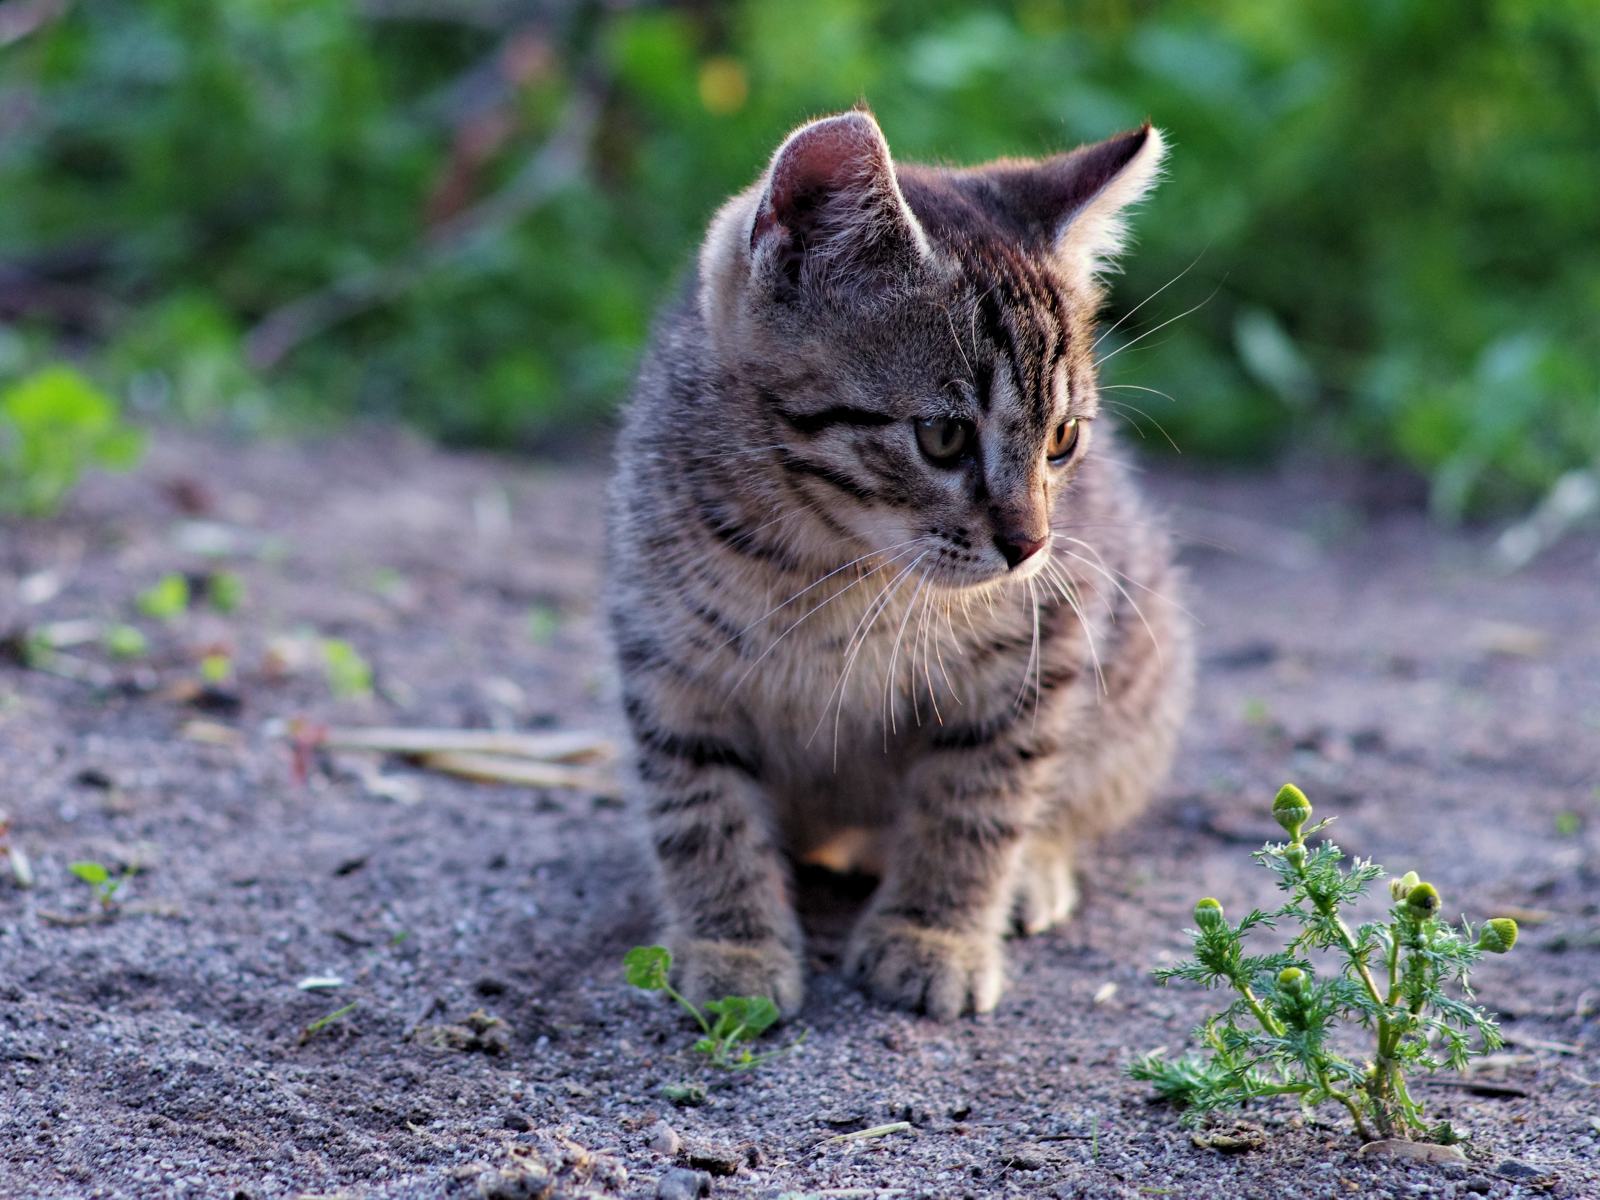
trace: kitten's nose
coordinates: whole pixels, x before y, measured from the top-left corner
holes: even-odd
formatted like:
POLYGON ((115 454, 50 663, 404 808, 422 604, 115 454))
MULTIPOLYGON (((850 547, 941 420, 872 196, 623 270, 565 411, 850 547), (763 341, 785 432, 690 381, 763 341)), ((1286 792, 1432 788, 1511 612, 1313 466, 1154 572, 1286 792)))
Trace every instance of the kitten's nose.
POLYGON ((994 543, 1006 560, 1009 568, 1014 568, 1041 550, 1048 542, 1048 533, 1043 537, 1034 538, 1029 533, 1022 531, 1009 531, 995 535, 994 543))

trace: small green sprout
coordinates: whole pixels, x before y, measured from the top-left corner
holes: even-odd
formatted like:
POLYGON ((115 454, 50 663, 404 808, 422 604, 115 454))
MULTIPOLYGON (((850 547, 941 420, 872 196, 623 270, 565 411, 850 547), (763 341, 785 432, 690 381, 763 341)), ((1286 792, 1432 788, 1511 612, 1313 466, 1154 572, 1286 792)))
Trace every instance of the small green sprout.
POLYGON ((358 1006, 358 1002, 352 1002, 308 1024, 302 1028, 298 1041, 298 1045, 304 1045, 317 1033, 339 1018, 351 1012, 358 1006))
POLYGON ((626 979, 634 987, 664 993, 684 1008, 698 1023, 704 1035, 692 1048, 706 1055, 712 1065, 731 1070, 750 1069, 791 1049, 805 1036, 783 1049, 756 1055, 744 1043, 752 1042, 778 1021, 780 1014, 776 1005, 767 997, 731 997, 705 1003, 704 1012, 673 988, 670 982, 672 955, 664 946, 634 947, 624 957, 626 979))
POLYGON ((372 691, 372 669, 350 643, 340 639, 323 639, 321 648, 326 679, 334 695, 341 698, 356 698, 370 696, 372 691))
POLYGON ((219 571, 211 574, 207 580, 206 595, 211 605, 216 611, 225 615, 233 614, 242 606, 246 599, 246 589, 242 579, 237 573, 226 571, 219 571))
POLYGON ((102 636, 102 642, 106 651, 114 657, 124 659, 131 659, 143 657, 148 653, 148 641, 143 633, 134 626, 123 624, 112 624, 107 627, 102 636))
POLYGON ((68 864, 68 870, 75 876, 90 886, 104 913, 109 914, 115 911, 118 894, 136 872, 136 866, 130 866, 119 876, 113 876, 105 866, 96 861, 80 861, 68 864))
POLYGON ((1469 1001, 1468 968, 1486 953, 1507 953, 1517 941, 1517 926, 1509 917, 1489 920, 1474 941, 1470 924, 1458 931, 1438 916, 1443 904, 1437 888, 1412 872, 1390 882, 1390 919, 1349 928, 1339 910, 1361 897, 1384 870, 1363 859, 1342 870, 1343 851, 1327 840, 1310 849, 1304 839, 1327 825, 1306 826, 1313 810, 1299 789, 1285 786, 1274 801, 1273 814, 1292 840, 1264 846, 1252 856, 1276 874, 1289 902, 1272 913, 1254 909, 1235 926, 1215 899, 1203 898, 1195 908, 1194 959, 1154 973, 1163 984, 1174 978, 1234 990, 1239 998, 1196 1031, 1207 1051, 1171 1062, 1152 1052, 1133 1063, 1128 1075, 1151 1083, 1160 1097, 1186 1106, 1186 1121, 1261 1097, 1295 1096, 1306 1110, 1331 1100, 1347 1109, 1362 1140, 1420 1137, 1444 1143, 1460 1140, 1447 1123, 1429 1125, 1406 1083, 1405 1070, 1462 1069, 1472 1055, 1488 1053, 1503 1045, 1495 1021, 1469 1001), (1357 1063, 1332 1048, 1339 1024, 1354 1022, 1374 1034, 1376 1045, 1369 1060, 1357 1063), (1245 935, 1285 920, 1300 926, 1283 951, 1244 956, 1245 935), (1309 953, 1335 961, 1320 977, 1309 953))
POLYGON ((203 656, 200 665, 200 675, 205 684, 215 686, 226 682, 232 674, 233 666, 231 658, 226 654, 214 653, 203 656))
POLYGON ((169 573, 150 588, 138 594, 136 603, 141 613, 152 618, 171 621, 187 612, 190 601, 190 589, 187 579, 180 573, 169 573))

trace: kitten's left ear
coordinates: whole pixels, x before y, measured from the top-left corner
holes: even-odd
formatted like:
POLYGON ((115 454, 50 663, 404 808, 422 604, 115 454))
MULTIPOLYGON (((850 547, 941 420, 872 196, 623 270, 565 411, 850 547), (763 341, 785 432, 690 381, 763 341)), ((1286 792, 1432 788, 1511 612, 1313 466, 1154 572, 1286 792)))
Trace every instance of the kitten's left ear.
POLYGON ((897 277, 929 254, 926 236, 900 190, 887 143, 875 120, 865 111, 857 110, 808 123, 791 134, 774 154, 749 235, 750 254, 757 273, 770 282, 779 298, 791 299, 806 291, 821 295, 843 286, 885 282, 897 277))
POLYGON ((1143 199, 1160 179, 1160 167, 1167 150, 1162 133, 1148 122, 1138 129, 1034 163, 992 167, 988 174, 1009 212, 1027 232, 1045 242, 1074 279, 1086 285, 1108 270, 1128 240, 1126 209, 1143 199))

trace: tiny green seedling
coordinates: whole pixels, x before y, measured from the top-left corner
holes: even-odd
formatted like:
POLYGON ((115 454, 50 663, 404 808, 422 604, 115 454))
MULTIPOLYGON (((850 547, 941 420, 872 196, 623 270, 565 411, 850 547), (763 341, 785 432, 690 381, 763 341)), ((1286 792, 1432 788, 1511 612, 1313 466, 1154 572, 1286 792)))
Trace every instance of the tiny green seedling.
POLYGON ((187 579, 180 573, 169 573, 161 578, 157 583, 137 596, 136 603, 140 612, 151 618, 170 621, 184 614, 188 609, 191 597, 187 579))
POLYGON ((298 1041, 298 1045, 304 1045, 317 1033, 339 1018, 344 1016, 351 1012, 358 1006, 358 1002, 352 1002, 308 1024, 301 1029, 298 1041))
POLYGON ((671 952, 662 946, 640 947, 631 949, 623 960, 629 984, 642 989, 663 992, 686 1010, 696 1020, 704 1035, 692 1048, 706 1055, 712 1065, 731 1070, 748 1070, 795 1047, 805 1036, 783 1049, 756 1055, 744 1043, 753 1042, 778 1021, 780 1013, 773 1001, 765 997, 731 997, 705 1003, 704 1013, 670 985, 671 952))
POLYGON ((245 602, 247 595, 243 580, 238 574, 228 571, 219 571, 211 574, 207 579, 206 596, 211 606, 218 612, 225 615, 230 615, 236 612, 245 602))
POLYGON ((105 866, 96 861, 81 861, 69 864, 68 869, 72 874, 89 885, 104 914, 108 915, 116 911, 118 894, 136 872, 136 865, 128 867, 120 876, 113 876, 105 866))
POLYGON ((219 685, 226 682, 233 674, 233 662, 227 654, 215 653, 206 655, 201 659, 200 670, 202 681, 208 685, 219 685))
POLYGON ((107 627, 102 636, 102 642, 106 651, 114 657, 124 659, 131 659, 143 657, 148 653, 148 641, 143 633, 135 627, 124 624, 112 624, 107 627))
POLYGON ((1307 1110, 1330 1100, 1346 1108, 1361 1139, 1419 1137, 1446 1144, 1460 1139, 1445 1121, 1430 1126, 1405 1081, 1406 1069, 1463 1068, 1470 1057, 1499 1049, 1503 1040, 1489 1015, 1445 990, 1452 983, 1469 999, 1468 970, 1485 952, 1504 953, 1517 941, 1517 924, 1507 917, 1487 921, 1475 941, 1466 922, 1460 933, 1438 915, 1441 903, 1437 889, 1411 872, 1392 882, 1389 922, 1368 922, 1351 931, 1339 909, 1359 899, 1384 869, 1358 858, 1347 873, 1339 867, 1344 852, 1328 840, 1311 850, 1304 840, 1329 822, 1305 828, 1313 809, 1299 789, 1285 785, 1274 802, 1273 815, 1292 840, 1265 846, 1251 856, 1274 872, 1290 901, 1271 914, 1256 909, 1234 926, 1215 899, 1202 899, 1195 908, 1194 959, 1154 973, 1163 984, 1175 978, 1236 991, 1239 999, 1196 1031, 1210 1053, 1171 1062, 1152 1052, 1129 1067, 1131 1077, 1152 1083, 1160 1096, 1187 1106, 1187 1121, 1261 1097, 1295 1096, 1307 1110), (1301 927, 1284 950, 1257 956, 1242 955, 1245 935, 1287 918, 1301 927), (1370 1060, 1359 1064, 1337 1053, 1329 1043, 1340 1024, 1353 1022, 1373 1033, 1376 1044, 1370 1060), (1338 965, 1319 980, 1306 951, 1326 952, 1338 965))
POLYGON ((325 675, 331 691, 339 698, 357 698, 370 696, 372 691, 372 668, 348 642, 338 639, 324 639, 321 644, 325 675))

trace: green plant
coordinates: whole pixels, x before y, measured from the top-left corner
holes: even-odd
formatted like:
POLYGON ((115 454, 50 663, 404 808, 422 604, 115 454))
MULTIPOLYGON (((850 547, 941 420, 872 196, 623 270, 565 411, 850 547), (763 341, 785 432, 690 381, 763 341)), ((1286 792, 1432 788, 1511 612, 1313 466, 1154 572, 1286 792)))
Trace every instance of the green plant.
POLYGON ((110 914, 115 910, 118 894, 136 872, 136 866, 129 866, 120 876, 115 876, 101 863, 93 861, 80 861, 69 864, 68 869, 72 874, 89 885, 104 914, 110 914))
POLYGON ((348 1014, 357 1008, 359 1002, 352 1002, 317 1019, 302 1027, 298 1040, 298 1045, 305 1045, 317 1033, 339 1018, 348 1014))
POLYGON ((207 580, 206 595, 212 607, 221 614, 228 615, 234 613, 241 607, 247 596, 245 585, 241 577, 236 573, 228 571, 219 571, 211 574, 207 580))
POLYGON ((135 627, 124 624, 111 624, 104 630, 102 641, 106 651, 116 658, 142 658, 148 651, 148 641, 143 633, 135 627))
POLYGON ((805 1035, 786 1048, 756 1055, 747 1046, 778 1021, 780 1014, 775 1004, 767 997, 730 997, 705 1003, 704 1012, 673 988, 670 983, 671 953, 662 946, 634 947, 624 957, 624 967, 628 982, 635 987, 664 993, 681 1006, 696 1020, 704 1035, 693 1047, 696 1051, 707 1056, 712 1065, 731 1070, 750 1069, 798 1045, 805 1035))
POLYGON ((185 576, 178 573, 169 573, 161 578, 156 584, 138 594, 136 601, 139 611, 149 617, 171 621, 185 613, 190 603, 190 587, 185 576))
POLYGON ((1516 943, 1517 927, 1508 917, 1488 920, 1475 941, 1468 923, 1458 932, 1441 917, 1438 890, 1412 872, 1392 882, 1389 922, 1365 922, 1352 931, 1340 910, 1358 900, 1384 871, 1369 861, 1356 859, 1348 872, 1339 867, 1344 853, 1327 839, 1311 850, 1304 839, 1329 823, 1306 828, 1312 808, 1298 788, 1286 784, 1273 803, 1273 815, 1292 840, 1265 846, 1251 856, 1275 873, 1289 901, 1275 912, 1254 911, 1232 925, 1215 899, 1202 899, 1195 908, 1194 959, 1154 973, 1163 983, 1175 978, 1236 991, 1239 999, 1196 1031, 1209 1053, 1171 1062, 1152 1052, 1129 1067, 1131 1077, 1153 1083, 1158 1094, 1187 1107, 1187 1119, 1268 1096, 1295 1096, 1307 1109, 1332 1100, 1347 1109, 1362 1139, 1419 1136, 1442 1142, 1458 1140, 1446 1122, 1430 1126, 1406 1084, 1405 1071, 1464 1066, 1469 1057, 1494 1050, 1503 1043, 1490 1016, 1446 990, 1452 984, 1469 999, 1468 968, 1486 952, 1505 953, 1516 943), (1370 1060, 1358 1065, 1330 1045, 1339 1026, 1352 1021, 1372 1033, 1375 1043, 1370 1060), (1255 956, 1243 954, 1244 937, 1257 928, 1273 928, 1283 919, 1300 927, 1283 950, 1255 956), (1331 958, 1333 966, 1319 979, 1308 951, 1331 958))
POLYGON ((372 668, 349 643, 340 639, 325 639, 320 643, 327 683, 335 696, 343 698, 358 698, 370 695, 372 690, 372 668))
POLYGON ((0 394, 0 510, 38 516, 51 514, 89 466, 124 470, 136 464, 142 452, 143 440, 140 430, 123 422, 115 403, 77 371, 63 365, 48 366, 9 385, 0 394))
POLYGON ((18 295, 35 306, 0 345, 0 372, 55 340, 91 355, 141 409, 191 417, 264 409, 405 416, 451 439, 521 443, 602 414, 626 388, 651 312, 685 264, 717 203, 752 180, 794 122, 866 99, 901 157, 960 162, 1064 147, 1151 119, 1174 135, 1170 177, 1137 220, 1140 243, 1110 301, 1113 322, 1167 283, 1173 287, 1107 337, 1105 401, 1160 451, 1164 429, 1185 454, 1260 458, 1292 435, 1369 457, 1402 459, 1431 478, 1436 512, 1524 504, 1600 453, 1600 326, 1595 317, 1600 177, 1600 44, 1591 6, 1569 0, 1410 0, 1394 3, 1173 0, 769 0, 553 5, 535 35, 520 3, 353 3, 343 0, 208 5, 188 0, 84 0, 50 10, 0 58, 0 91, 19 98, 0 159, 0 237, 6 257, 45 275, 18 295), (556 148, 585 164, 550 183, 542 203, 447 255, 426 250, 465 205, 501 206, 523 187, 578 94, 604 79, 595 130, 556 148), (309 297, 339 301, 269 373, 251 366, 249 328, 309 297), (1192 308, 1194 313, 1140 343, 1131 339, 1192 308))

